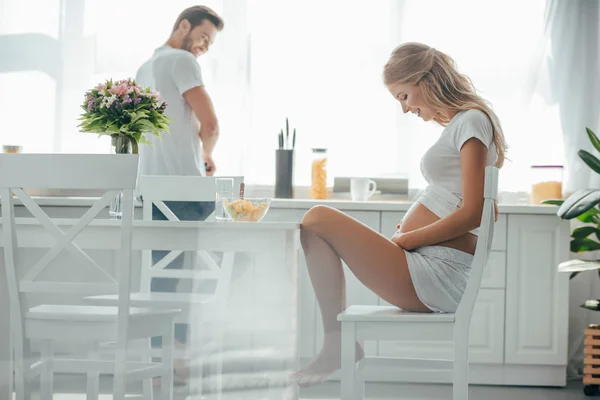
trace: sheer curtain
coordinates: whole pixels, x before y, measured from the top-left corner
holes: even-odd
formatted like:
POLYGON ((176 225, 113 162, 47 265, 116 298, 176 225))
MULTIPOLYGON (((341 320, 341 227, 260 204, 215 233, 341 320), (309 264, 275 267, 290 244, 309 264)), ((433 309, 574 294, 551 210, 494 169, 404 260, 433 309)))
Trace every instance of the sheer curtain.
MULTIPOLYGON (((544 0, 489 2, 466 0, 443 2, 428 0, 380 0, 367 4, 357 0, 211 0, 203 2, 223 15, 226 25, 209 54, 199 59, 221 123, 221 138, 215 153, 219 174, 243 174, 249 183, 274 184, 274 150, 277 145, 277 132, 284 127, 286 117, 297 130, 295 184, 306 185, 310 179, 310 147, 329 148, 331 181, 334 175, 401 175, 409 177, 411 188, 425 186, 419 170, 420 157, 442 130, 434 124, 424 124, 411 115, 404 115, 382 83, 381 70, 392 49, 403 41, 423 41, 451 55, 485 97, 492 102, 503 123, 511 152, 500 182, 503 190, 528 190, 529 184, 526 173, 531 163, 562 163, 563 155, 558 114, 536 94, 537 107, 523 108, 520 101, 528 77, 527 71, 543 33, 544 0)), ((158 7, 141 0, 5 0, 0 3, 0 50, 9 56, 0 58, 0 118, 4 121, 1 144, 22 144, 27 152, 110 152, 107 139, 77 132, 79 104, 85 90, 103 79, 133 76, 138 66, 167 38, 177 14, 194 1, 173 0, 158 7)))
MULTIPOLYGON (((584 0, 573 2, 549 0, 547 4, 544 40, 540 46, 537 61, 533 66, 533 76, 531 88, 539 107, 553 110, 558 120, 556 124, 560 129, 566 163, 564 182, 564 193, 568 194, 580 189, 591 188, 600 188, 600 177, 582 162, 577 155, 578 150, 584 149, 592 153, 597 153, 591 144, 585 131, 587 126, 599 134, 600 130, 600 51, 600 4, 594 0, 584 0)), ((571 280, 569 334, 569 378, 579 378, 583 362, 583 332, 589 323, 600 323, 598 314, 578 307, 586 300, 598 298, 600 291, 600 279, 597 271, 583 272, 571 280)), ((600 259, 600 251, 572 254, 572 258, 595 260, 600 259)), ((581 224, 576 220, 571 223, 573 229, 581 224)))

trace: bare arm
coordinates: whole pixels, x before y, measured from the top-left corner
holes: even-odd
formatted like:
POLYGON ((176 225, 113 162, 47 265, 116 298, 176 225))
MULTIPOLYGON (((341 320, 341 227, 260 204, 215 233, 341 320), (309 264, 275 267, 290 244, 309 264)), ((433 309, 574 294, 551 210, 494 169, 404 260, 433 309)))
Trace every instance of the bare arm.
POLYGON ((407 233, 410 238, 406 238, 408 250, 420 247, 444 242, 458 237, 480 226, 483 204, 483 198, 487 149, 481 141, 475 138, 471 138, 465 142, 461 149, 461 162, 463 186, 463 202, 461 207, 446 217, 424 227, 407 233))
POLYGON ((201 126, 199 135, 203 145, 203 151, 207 156, 211 157, 219 135, 219 130, 217 118, 214 109, 213 104, 208 94, 203 86, 196 86, 186 91, 183 95, 186 101, 189 105, 200 122, 201 126))

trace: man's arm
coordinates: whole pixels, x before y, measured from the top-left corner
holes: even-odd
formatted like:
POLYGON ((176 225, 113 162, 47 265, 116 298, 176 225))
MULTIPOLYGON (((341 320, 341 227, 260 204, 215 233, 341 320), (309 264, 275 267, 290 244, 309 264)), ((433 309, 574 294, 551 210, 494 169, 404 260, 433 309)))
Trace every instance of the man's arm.
POLYGON ((196 86, 186 91, 183 95, 186 101, 189 105, 200 122, 201 126, 199 135, 203 145, 203 152, 210 157, 215 147, 219 134, 218 122, 211 99, 203 86, 196 86))

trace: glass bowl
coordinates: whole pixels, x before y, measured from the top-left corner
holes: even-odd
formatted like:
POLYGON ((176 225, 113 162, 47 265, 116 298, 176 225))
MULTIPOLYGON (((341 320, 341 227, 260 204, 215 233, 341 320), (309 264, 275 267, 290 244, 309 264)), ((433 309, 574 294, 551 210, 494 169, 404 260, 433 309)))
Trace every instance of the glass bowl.
POLYGON ((223 208, 227 214, 233 221, 244 222, 260 222, 266 214, 270 206, 271 199, 267 198, 245 198, 243 199, 228 197, 223 198, 223 208))

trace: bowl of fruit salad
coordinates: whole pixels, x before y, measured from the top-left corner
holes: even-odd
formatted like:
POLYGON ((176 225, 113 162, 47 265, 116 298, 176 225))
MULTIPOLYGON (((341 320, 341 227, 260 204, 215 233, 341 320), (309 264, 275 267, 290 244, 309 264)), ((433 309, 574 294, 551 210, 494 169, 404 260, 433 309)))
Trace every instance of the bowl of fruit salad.
POLYGON ((233 221, 248 222, 259 222, 266 214, 270 206, 271 199, 267 198, 246 198, 242 199, 238 198, 223 198, 223 208, 233 221))

